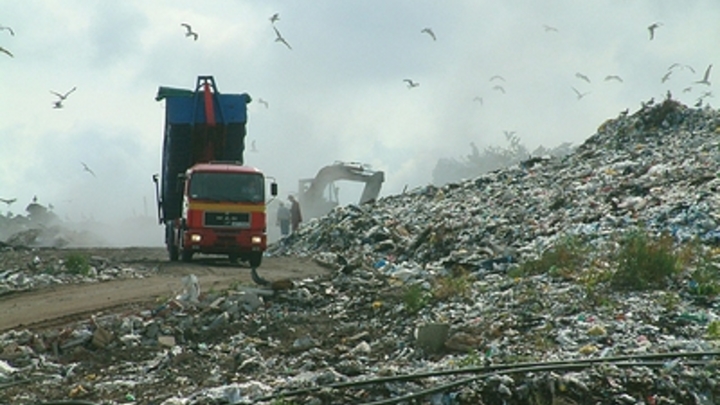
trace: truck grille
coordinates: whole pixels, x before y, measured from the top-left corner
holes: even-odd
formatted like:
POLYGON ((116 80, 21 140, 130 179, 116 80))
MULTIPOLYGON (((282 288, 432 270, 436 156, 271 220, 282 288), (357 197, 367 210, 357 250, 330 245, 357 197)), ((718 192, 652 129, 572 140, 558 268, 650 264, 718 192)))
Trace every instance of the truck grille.
POLYGON ((235 213, 213 212, 205 212, 204 218, 205 226, 226 227, 237 227, 246 228, 250 227, 250 217, 249 213, 235 213))

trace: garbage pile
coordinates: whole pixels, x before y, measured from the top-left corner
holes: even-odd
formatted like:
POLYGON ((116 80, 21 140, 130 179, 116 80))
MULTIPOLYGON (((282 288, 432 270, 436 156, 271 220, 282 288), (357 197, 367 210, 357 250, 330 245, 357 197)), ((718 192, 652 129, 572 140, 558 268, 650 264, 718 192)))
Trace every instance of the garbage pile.
POLYGON ((608 121, 573 154, 561 159, 534 157, 516 166, 443 187, 429 186, 360 206, 338 207, 326 216, 305 223, 298 232, 271 246, 270 255, 311 256, 334 271, 328 276, 295 281, 289 290, 268 290, 241 286, 225 291, 199 291, 188 277, 184 295, 129 313, 100 315, 58 331, 13 331, 0 336, 0 396, 21 403, 74 399, 100 403, 185 404, 389 404, 394 403, 463 404, 720 404, 717 357, 720 352, 720 193, 720 112, 708 108, 692 109, 669 99, 608 121), (615 277, 621 269, 640 270, 645 262, 673 270, 662 278, 651 272, 635 279, 615 277), (647 250, 623 250, 639 233, 663 242, 647 250), (630 281, 646 283, 634 289, 630 281))
POLYGON ((26 207, 27 215, 14 215, 9 212, 5 215, 0 215, 0 247, 26 248, 39 247, 47 247, 62 248, 70 246, 95 246, 104 244, 103 239, 95 233, 83 228, 89 224, 71 224, 61 220, 52 210, 52 206, 47 207, 34 201, 26 207))

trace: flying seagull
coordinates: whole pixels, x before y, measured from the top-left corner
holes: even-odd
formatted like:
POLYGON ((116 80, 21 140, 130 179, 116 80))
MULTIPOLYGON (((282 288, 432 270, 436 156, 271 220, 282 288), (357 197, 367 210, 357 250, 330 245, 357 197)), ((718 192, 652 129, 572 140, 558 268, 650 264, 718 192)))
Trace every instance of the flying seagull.
POLYGON ((670 70, 665 73, 661 79, 661 83, 663 83, 667 81, 671 75, 673 71, 671 70, 670 70))
POLYGON ((269 18, 270 22, 274 24, 275 22, 280 20, 279 15, 279 13, 275 13, 269 18))
POLYGON ((63 102, 70 94, 76 90, 76 87, 73 87, 72 89, 67 92, 63 94, 61 94, 51 90, 50 92, 58 97, 59 99, 53 103, 54 105, 53 109, 54 108, 59 109, 59 108, 63 108, 63 102))
POLYGON ((554 27, 547 25, 543 25, 545 32, 558 32, 558 29, 554 27))
POLYGON ((576 77, 580 79, 584 80, 589 83, 591 82, 589 78, 587 76, 579 72, 575 74, 576 77))
POLYGON ((276 37, 275 42, 280 42, 284 44, 288 47, 288 49, 292 50, 291 46, 289 44, 282 36, 277 28, 273 25, 273 28, 276 34, 276 37))
POLYGON ((191 26, 189 24, 185 23, 181 23, 180 25, 186 28, 186 32, 185 36, 188 37, 192 36, 195 41, 197 40, 199 35, 195 32, 193 31, 191 26))
POLYGON ((615 80, 621 82, 623 82, 623 80, 620 76, 616 75, 607 75, 604 80, 606 81, 615 80))
POLYGON ((490 82, 491 81, 498 79, 496 80, 503 80, 501 81, 505 82, 505 80, 502 76, 498 75, 495 75, 490 78, 490 82))
POLYGON ((264 105, 266 107, 264 108, 269 108, 269 103, 263 99, 261 98, 259 98, 258 101, 259 103, 264 105))
POLYGON ((14 57, 12 53, 6 49, 2 47, 0 47, 0 52, 4 53, 10 56, 10 57, 14 57))
POLYGON ((504 88, 503 87, 499 85, 496 85, 491 89, 500 91, 504 94, 506 93, 504 88))
POLYGON ((503 132, 507 140, 511 140, 513 136, 516 132, 517 131, 511 131, 503 130, 503 132))
POLYGON ((576 95, 578 100, 582 99, 582 98, 588 94, 589 94, 589 92, 581 93, 575 88, 571 86, 576 95))
POLYGON ((654 38, 655 29, 661 26, 663 24, 655 22, 649 26, 648 27, 649 32, 650 36, 650 40, 653 40, 654 38))
POLYGON ((690 92, 692 91, 692 87, 687 87, 682 90, 684 94, 685 93, 690 92))
POLYGON ((0 26, 0 30, 7 30, 10 34, 10 35, 14 36, 15 35, 14 32, 11 27, 5 26, 0 26))
POLYGON ((256 142, 254 139, 251 144, 251 152, 256 152, 258 151, 256 147, 256 142))
POLYGON ((478 96, 474 97, 473 101, 478 102, 482 105, 483 105, 483 98, 478 96))
POLYGON ((431 36, 433 40, 436 40, 436 36, 432 30, 431 28, 423 28, 421 31, 421 33, 426 33, 430 36, 431 36))
POLYGON ((419 86, 419 83, 417 82, 415 82, 410 79, 404 79, 403 81, 407 83, 408 88, 413 88, 419 86))
POLYGON ((2 202, 8 205, 9 206, 18 200, 16 198, 8 199, 0 198, 0 202, 2 202))
POLYGON ((89 173, 94 177, 96 177, 95 173, 83 162, 81 162, 82 166, 83 166, 83 170, 88 172, 89 173))
POLYGON ((713 65, 711 64, 710 64, 705 71, 703 79, 699 81, 696 81, 695 83, 708 85, 709 86, 711 84, 709 80, 710 72, 713 65))

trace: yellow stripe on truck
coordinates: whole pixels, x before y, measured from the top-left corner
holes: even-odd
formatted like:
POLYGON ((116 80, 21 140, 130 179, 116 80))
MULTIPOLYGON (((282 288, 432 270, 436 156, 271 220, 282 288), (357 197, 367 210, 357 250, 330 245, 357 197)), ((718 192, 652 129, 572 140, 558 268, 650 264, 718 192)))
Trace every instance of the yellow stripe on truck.
POLYGON ((220 212, 265 212, 265 206, 263 205, 246 204, 238 203, 202 203, 194 202, 189 204, 189 210, 196 210, 220 212))

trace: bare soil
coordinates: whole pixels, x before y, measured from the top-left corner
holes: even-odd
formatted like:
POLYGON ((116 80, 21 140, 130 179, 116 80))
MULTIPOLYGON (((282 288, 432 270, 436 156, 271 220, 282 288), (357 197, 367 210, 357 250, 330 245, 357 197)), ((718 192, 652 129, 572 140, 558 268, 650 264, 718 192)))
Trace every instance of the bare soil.
MULTIPOLYGON (((213 289, 218 291, 238 284, 253 285, 250 275, 250 268, 244 263, 231 263, 223 256, 198 256, 190 263, 168 261, 165 248, 106 248, 86 249, 40 249, 31 251, 1 252, 3 267, 24 266, 36 256, 45 262, 59 259, 71 253, 78 253, 104 258, 116 265, 121 264, 130 267, 142 267, 151 270, 145 278, 135 278, 93 283, 70 284, 11 294, 0 297, 0 332, 18 328, 37 329, 59 326, 89 315, 107 312, 122 311, 124 307, 140 304, 152 304, 182 292, 182 276, 196 274, 201 286, 201 292, 213 289)), ((323 274, 329 271, 308 258, 296 257, 266 257, 257 272, 268 281, 300 279, 323 274)))

